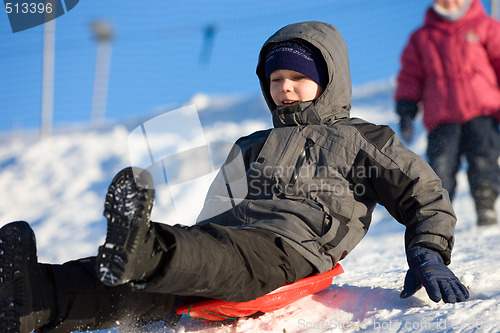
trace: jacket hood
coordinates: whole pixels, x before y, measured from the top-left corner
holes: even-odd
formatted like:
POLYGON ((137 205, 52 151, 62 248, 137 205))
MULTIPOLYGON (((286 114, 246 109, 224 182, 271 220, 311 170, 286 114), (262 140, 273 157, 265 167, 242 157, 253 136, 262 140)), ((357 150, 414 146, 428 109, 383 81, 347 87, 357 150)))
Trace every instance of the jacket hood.
POLYGON ((471 4, 466 12, 462 17, 455 21, 450 21, 446 19, 440 15, 434 10, 432 6, 428 8, 425 17, 425 25, 432 26, 443 29, 446 29, 457 22, 467 21, 473 19, 487 15, 482 4, 479 0, 472 0, 471 4))
POLYGON ((256 71, 265 100, 272 113, 274 126, 279 127, 299 125, 330 125, 339 119, 349 117, 351 106, 351 95, 352 91, 349 61, 347 47, 343 38, 336 27, 326 23, 314 21, 290 24, 284 27, 271 36, 264 44, 260 52, 256 71), (290 106, 278 107, 274 103, 270 94, 268 81, 265 75, 265 62, 268 51, 273 45, 290 39, 301 39, 307 41, 320 51, 327 65, 329 81, 323 92, 316 100, 294 104, 290 106))

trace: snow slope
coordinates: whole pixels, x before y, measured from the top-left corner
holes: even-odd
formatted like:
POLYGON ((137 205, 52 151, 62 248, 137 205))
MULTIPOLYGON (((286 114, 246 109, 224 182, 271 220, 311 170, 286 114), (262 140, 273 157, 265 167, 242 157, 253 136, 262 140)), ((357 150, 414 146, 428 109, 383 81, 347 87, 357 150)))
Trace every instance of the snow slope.
MULTIPOLYGON (((454 205, 458 218, 455 250, 450 267, 470 289, 471 296, 468 302, 455 304, 433 303, 422 290, 409 299, 399 299, 407 266, 404 255, 403 240, 404 228, 396 222, 380 207, 376 210, 370 231, 358 247, 342 262, 345 273, 335 278, 332 286, 318 294, 307 297, 283 309, 254 318, 208 324, 183 317, 173 331, 184 332, 411 332, 500 332, 500 270, 497 260, 500 256, 500 227, 476 228, 473 203, 469 195, 464 169, 460 173, 458 193, 454 205)), ((99 244, 104 240, 106 224, 102 215, 103 199, 108 185, 115 173, 129 164, 127 141, 130 131, 140 123, 175 106, 156 109, 141 119, 134 119, 122 124, 112 124, 100 129, 90 129, 83 126, 60 129, 51 137, 40 140, 32 133, 13 133, 0 138, 0 225, 16 220, 29 221, 36 232, 40 261, 58 263, 84 256, 95 255, 99 244)), ((271 126, 264 103, 260 97, 231 96, 209 96, 197 95, 189 103, 196 103, 207 141, 221 140, 234 141, 237 137, 271 126)), ((352 115, 380 124, 388 124, 397 131, 397 118, 394 113, 392 100, 393 82, 387 81, 354 88, 352 115)), ((417 123, 415 141, 410 147, 419 154, 425 154, 426 137, 421 123, 417 123)), ((149 332, 168 332, 160 323, 144 329, 149 332)), ((196 190, 203 191, 201 184, 196 190)))

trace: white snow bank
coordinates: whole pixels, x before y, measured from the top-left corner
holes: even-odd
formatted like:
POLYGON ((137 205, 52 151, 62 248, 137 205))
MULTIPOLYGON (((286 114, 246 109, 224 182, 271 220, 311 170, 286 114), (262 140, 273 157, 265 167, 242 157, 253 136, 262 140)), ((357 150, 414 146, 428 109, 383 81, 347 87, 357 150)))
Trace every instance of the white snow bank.
MULTIPOLYGON (((476 228, 473 203, 468 194, 468 188, 465 174, 462 169, 459 178, 459 187, 454 205, 458 218, 455 249, 450 267, 470 289, 470 301, 457 304, 432 303, 423 290, 405 300, 399 298, 407 268, 403 245, 404 228, 396 222, 380 206, 375 212, 371 230, 358 247, 342 263, 346 272, 334 279, 334 284, 326 290, 301 300, 283 309, 257 317, 230 322, 207 324, 184 317, 174 331, 233 332, 358 332, 500 332, 500 326, 500 227, 476 228)), ((40 261, 59 263, 72 259, 95 254, 105 236, 106 224, 102 215, 103 199, 109 183, 119 169, 129 165, 127 141, 131 129, 121 125, 114 125, 107 129, 66 131, 56 132, 52 137, 41 140, 30 138, 29 133, 3 138, 0 145, 0 225, 15 220, 25 220, 31 223, 37 235, 40 261)), ((204 107, 200 113, 207 141, 233 141, 238 137, 272 125, 260 116, 268 114, 260 97, 252 101, 245 99, 238 105, 233 98, 227 102, 212 103, 206 95, 194 99, 204 107), (227 116, 231 109, 237 109, 242 121, 234 121, 234 115, 227 116), (257 117, 253 112, 256 108, 265 108, 257 117)), ((397 133, 397 118, 393 111, 392 88, 391 82, 369 87, 354 93, 352 114, 380 124, 389 124, 397 133)), ((426 135, 417 121, 415 141, 411 148, 419 154, 425 153, 426 135)), ((166 332, 159 323, 148 328, 149 332, 166 332)), ((186 200, 194 198, 186 194, 186 200)))

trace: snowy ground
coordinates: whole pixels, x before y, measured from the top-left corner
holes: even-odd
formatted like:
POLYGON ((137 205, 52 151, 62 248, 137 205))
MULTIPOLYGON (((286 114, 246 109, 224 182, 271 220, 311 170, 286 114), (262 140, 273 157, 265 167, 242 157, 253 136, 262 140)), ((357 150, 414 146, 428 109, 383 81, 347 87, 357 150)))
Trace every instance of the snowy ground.
MULTIPOLYGON (((455 249, 450 267, 470 289, 471 296, 468 302, 455 304, 433 303, 422 290, 409 299, 401 300, 399 296, 407 267, 403 247, 404 228, 396 222, 380 207, 376 210, 371 229, 359 246, 342 262, 345 272, 334 279, 333 285, 320 293, 305 298, 283 309, 251 319, 209 324, 183 317, 175 332, 349 332, 363 331, 406 332, 500 332, 500 267, 497 261, 500 256, 500 227, 480 228, 475 227, 475 215, 463 169, 460 174, 458 192, 454 205, 458 218, 455 249)), ((99 244, 104 240, 106 227, 102 212, 104 194, 114 174, 129 164, 127 141, 130 131, 140 122, 110 125, 103 129, 70 128, 59 130, 51 137, 41 140, 26 132, 4 135, 0 140, 0 225, 16 220, 29 221, 37 234, 40 261, 58 263, 84 256, 95 255, 99 244)), ((232 141, 238 137, 271 126, 266 116, 264 103, 259 99, 196 96, 193 101, 197 104, 207 141, 219 140, 232 141), (237 110, 230 114, 228 110, 237 110)), ((392 108, 392 82, 381 82, 354 89, 352 115, 381 124, 390 124, 397 132, 397 120, 392 108)), ((420 123, 417 123, 415 141, 410 147, 420 155, 425 152, 426 138, 420 123)), ((158 324, 147 330, 153 332, 165 332, 158 324)))

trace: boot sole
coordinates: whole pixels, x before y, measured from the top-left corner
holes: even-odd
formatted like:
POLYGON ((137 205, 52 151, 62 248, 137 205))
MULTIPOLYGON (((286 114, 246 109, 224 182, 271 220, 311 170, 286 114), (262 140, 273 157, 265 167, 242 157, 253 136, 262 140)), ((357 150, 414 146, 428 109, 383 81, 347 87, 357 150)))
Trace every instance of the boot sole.
POLYGON ((0 328, 1 332, 23 333, 32 332, 29 328, 36 327, 36 323, 27 316, 32 311, 31 286, 29 274, 31 261, 37 263, 36 252, 36 246, 35 235, 27 222, 13 222, 3 227, 0 231, 0 258, 1 262, 0 277, 0 328))
POLYGON ((140 254, 141 241, 145 239, 151 226, 150 218, 154 200, 154 190, 152 186, 152 178, 149 172, 134 168, 126 168, 117 174, 113 180, 107 192, 104 214, 108 222, 108 229, 105 243, 99 247, 99 252, 97 258, 97 272, 102 283, 109 286, 116 286, 130 282, 134 276, 133 269, 134 258, 140 254), (136 178, 140 173, 140 177, 136 178))
POLYGON ((497 222, 498 218, 496 211, 493 209, 490 209, 483 211, 483 213, 478 213, 478 219, 477 224, 479 227, 484 226, 489 226, 496 225, 498 221, 497 222))
POLYGON ((479 220, 477 223, 477 224, 479 227, 488 226, 493 226, 498 224, 497 220, 495 219, 491 219, 487 220, 479 220))

